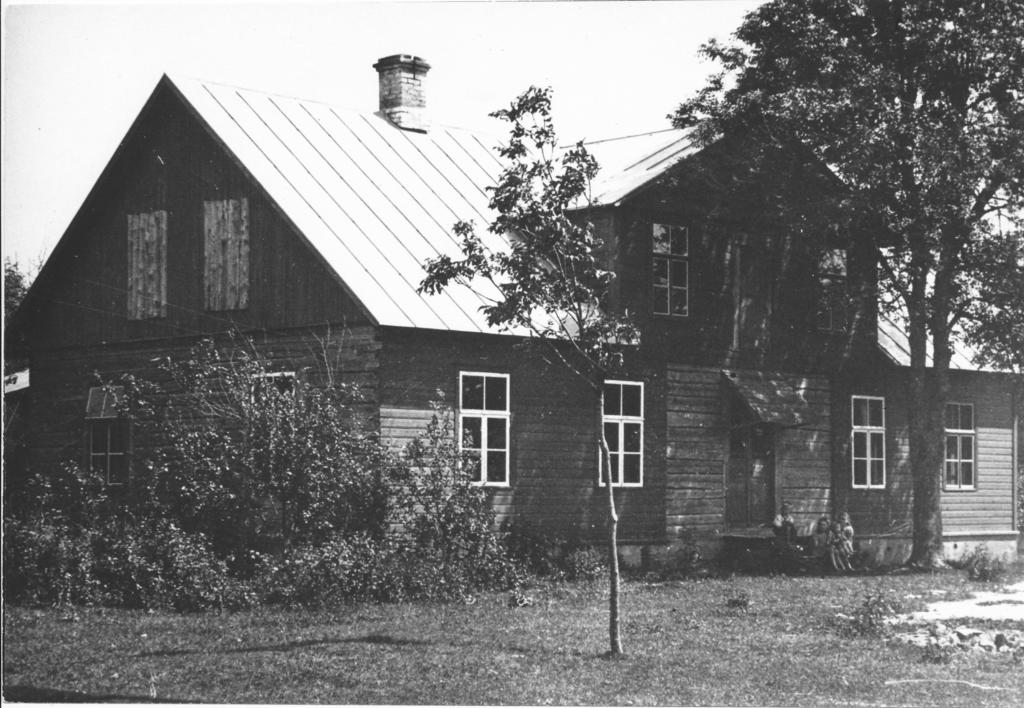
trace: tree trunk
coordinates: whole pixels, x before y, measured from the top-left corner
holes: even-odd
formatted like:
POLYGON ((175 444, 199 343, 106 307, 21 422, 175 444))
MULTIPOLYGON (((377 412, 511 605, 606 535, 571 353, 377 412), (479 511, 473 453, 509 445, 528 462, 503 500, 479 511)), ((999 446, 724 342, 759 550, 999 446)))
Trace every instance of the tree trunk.
POLYGON ((924 278, 914 284, 909 308, 909 341, 911 353, 911 387, 908 411, 908 420, 913 499, 912 504, 913 544, 909 563, 917 567, 934 568, 943 566, 942 524, 940 502, 942 476, 945 456, 944 407, 948 379, 949 345, 944 332, 935 332, 934 367, 930 373, 927 367, 928 320, 924 278))
POLYGON ((912 375, 912 386, 908 419, 910 438, 910 461, 913 483, 913 545, 909 561, 911 565, 928 568, 943 567, 942 524, 940 502, 942 472, 944 465, 944 430, 942 412, 944 408, 930 389, 927 373, 914 371, 912 375))
POLYGON ((618 517, 616 509, 612 480, 610 451, 604 435, 603 415, 604 405, 603 386, 602 388, 598 418, 598 438, 606 482, 609 516, 608 538, 609 572, 609 656, 618 656, 623 654, 620 632, 619 596, 620 584, 620 574, 617 550, 617 531, 618 517))

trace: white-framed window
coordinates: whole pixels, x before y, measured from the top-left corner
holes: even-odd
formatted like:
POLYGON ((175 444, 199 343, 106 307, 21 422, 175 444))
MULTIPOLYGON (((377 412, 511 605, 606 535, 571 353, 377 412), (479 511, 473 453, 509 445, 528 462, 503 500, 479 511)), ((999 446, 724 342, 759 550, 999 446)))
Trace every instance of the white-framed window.
POLYGON ((863 488, 867 489, 884 488, 886 484, 885 421, 885 401, 884 397, 864 396, 852 396, 851 402, 852 414, 852 488, 863 488))
POLYGON ((686 227, 655 222, 652 226, 652 244, 653 314, 684 317, 688 315, 688 298, 689 284, 688 259, 689 235, 686 227))
POLYGON ((459 436, 460 449, 477 462, 476 483, 491 486, 509 486, 509 435, 510 423, 509 390, 510 377, 506 374, 481 372, 459 372, 459 436))
POLYGON ((946 405, 945 414, 946 447, 945 464, 945 490, 974 490, 976 482, 976 435, 973 404, 951 402, 946 405))
POLYGON ((842 249, 828 249, 823 252, 819 260, 819 288, 816 319, 817 328, 824 331, 843 332, 847 330, 849 317, 849 293, 847 287, 847 252, 842 249))
POLYGON ((113 486, 122 486, 129 482, 129 439, 128 420, 121 416, 118 410, 123 394, 123 388, 119 386, 103 386, 90 388, 87 402, 86 419, 88 454, 88 462, 90 470, 102 478, 106 484, 113 486))
MULTIPOLYGON (((613 486, 641 487, 643 482, 644 391, 642 382, 609 380, 604 383, 603 430, 610 454, 612 482, 613 486)), ((607 483, 603 461, 599 458, 600 466, 598 479, 601 487, 607 483)))

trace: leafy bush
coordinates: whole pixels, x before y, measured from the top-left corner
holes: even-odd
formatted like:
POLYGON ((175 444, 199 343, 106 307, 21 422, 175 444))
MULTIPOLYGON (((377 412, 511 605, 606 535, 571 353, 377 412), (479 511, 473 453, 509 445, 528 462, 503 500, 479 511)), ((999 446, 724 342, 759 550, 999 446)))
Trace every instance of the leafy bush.
POLYGON ((837 614, 837 627, 840 633, 846 636, 857 637, 876 637, 889 633, 891 626, 891 619, 904 611, 903 602, 882 592, 868 592, 864 597, 862 603, 849 614, 837 614))
POLYGON ((505 535, 505 544, 509 554, 528 572, 539 577, 560 577, 564 571, 562 558, 569 543, 565 537, 559 534, 546 532, 536 528, 524 521, 517 521, 508 526, 505 535))
POLYGON ((994 556, 988 547, 984 544, 979 544, 966 553, 960 561, 959 565, 966 570, 969 579, 980 582, 1003 582, 1010 575, 1011 563, 1004 557, 994 556))
POLYGON ((563 535, 538 529, 525 522, 518 522, 510 525, 505 535, 505 544, 509 554, 528 572, 534 575, 555 580, 593 580, 607 572, 607 558, 605 554, 588 544, 568 539, 563 535))
MULTIPOLYGON (((362 398, 357 388, 338 383, 329 375, 326 382, 301 372, 289 376, 275 370, 250 344, 222 352, 209 340, 196 347, 187 361, 168 361, 162 366, 176 395, 159 426, 172 445, 152 463, 152 473, 156 496, 176 514, 185 528, 202 533, 215 541, 218 554, 242 564, 250 553, 316 545, 340 534, 366 533, 379 538, 387 532, 393 491, 403 478, 401 466, 359 416, 362 398)), ((235 565, 232 570, 245 572, 246 568, 235 565)))
MULTIPOLYGON (((325 606, 352 599, 398 601, 414 598, 461 598, 481 588, 504 589, 519 584, 523 573, 501 542, 487 490, 472 483, 469 462, 461 457, 449 412, 440 406, 423 436, 411 443, 403 459, 389 452, 361 422, 358 392, 337 383, 277 377, 251 346, 224 354, 206 341, 184 362, 165 362, 170 385, 163 387, 124 376, 121 414, 134 416, 139 437, 167 442, 148 459, 137 457, 131 486, 112 495, 103 481, 75 463, 34 478, 19 491, 21 498, 5 512, 4 587, 8 600, 38 603, 102 603, 130 607, 167 607, 183 610, 246 606, 259 602, 325 606), (164 416, 155 414, 158 401, 164 401, 164 416)), ((595 560, 583 555, 573 561, 576 574, 587 575, 595 560)))
POLYGON ((432 576, 433 591, 421 590, 425 595, 456 597, 481 587, 508 588, 521 581, 522 569, 509 554, 496 528, 494 511, 486 489, 473 483, 474 462, 461 453, 455 434, 452 413, 441 404, 434 404, 434 413, 424 433, 408 445, 404 457, 408 472, 398 507, 398 522, 419 556, 428 560, 419 573, 425 579, 432 576))
POLYGON ((590 546, 575 548, 566 554, 564 562, 564 571, 566 579, 592 581, 607 573, 607 565, 604 554, 590 546))

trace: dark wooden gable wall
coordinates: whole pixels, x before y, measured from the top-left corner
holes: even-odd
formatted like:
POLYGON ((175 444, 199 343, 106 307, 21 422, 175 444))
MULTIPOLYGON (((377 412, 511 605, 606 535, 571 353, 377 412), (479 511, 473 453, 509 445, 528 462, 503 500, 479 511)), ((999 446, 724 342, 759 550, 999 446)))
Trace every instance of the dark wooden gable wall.
POLYGON ((763 217, 752 204, 734 203, 706 183, 706 175, 695 159, 684 163, 660 181, 626 200, 622 206, 600 210, 590 216, 613 257, 618 279, 613 292, 617 307, 633 314, 641 328, 644 348, 648 355, 669 362, 792 371, 832 372, 870 354, 876 343, 875 286, 874 259, 864 243, 847 250, 844 288, 848 299, 848 326, 830 331, 820 328, 817 316, 823 289, 818 263, 821 253, 840 244, 824 225, 820 233, 796 234, 763 217), (674 224, 688 228, 688 312, 686 316, 654 314, 652 227, 655 223, 674 224))
POLYGON ((73 223, 41 277, 31 302, 30 330, 33 349, 197 335, 237 328, 244 330, 311 326, 327 322, 364 323, 367 317, 264 193, 208 133, 165 80, 156 90, 119 153, 73 223), (213 306, 204 279, 207 232, 203 212, 217 206, 230 212, 244 206, 248 232, 243 256, 248 258, 245 291, 214 295, 213 306), (166 292, 166 303, 154 303, 154 296, 166 292), (165 281, 156 271, 165 266, 165 281))

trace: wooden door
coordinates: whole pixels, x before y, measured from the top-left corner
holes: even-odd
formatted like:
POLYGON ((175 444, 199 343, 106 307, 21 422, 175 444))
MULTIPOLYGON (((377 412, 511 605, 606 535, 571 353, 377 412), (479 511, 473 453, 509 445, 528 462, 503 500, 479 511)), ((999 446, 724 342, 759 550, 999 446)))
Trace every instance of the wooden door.
POLYGON ((775 465, 774 443, 775 437, 773 426, 762 424, 738 426, 732 430, 730 436, 730 451, 727 475, 726 506, 726 521, 728 526, 734 528, 746 528, 770 522, 774 513, 775 465))

